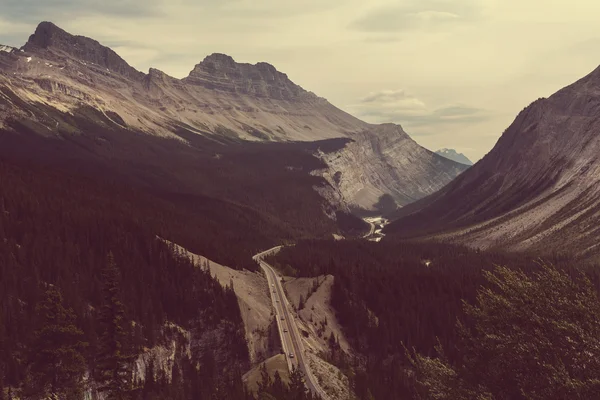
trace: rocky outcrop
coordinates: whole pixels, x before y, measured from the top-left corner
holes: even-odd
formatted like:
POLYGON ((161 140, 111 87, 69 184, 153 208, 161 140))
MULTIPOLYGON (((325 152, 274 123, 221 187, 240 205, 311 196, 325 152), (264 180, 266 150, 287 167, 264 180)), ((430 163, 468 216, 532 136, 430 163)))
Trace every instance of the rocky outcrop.
POLYGON ((387 228, 388 233, 404 236, 429 235, 483 248, 497 247, 515 250, 533 249, 560 252, 574 252, 583 257, 599 257, 600 251, 597 241, 600 230, 600 137, 600 67, 586 77, 563 89, 546 99, 538 99, 520 113, 489 153, 474 166, 441 191, 411 206, 407 215, 387 228))

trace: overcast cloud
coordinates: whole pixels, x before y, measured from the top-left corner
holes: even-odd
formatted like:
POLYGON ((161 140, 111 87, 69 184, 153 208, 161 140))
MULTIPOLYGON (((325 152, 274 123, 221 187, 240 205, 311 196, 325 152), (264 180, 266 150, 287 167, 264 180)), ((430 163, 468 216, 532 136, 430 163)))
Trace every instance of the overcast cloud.
POLYGON ((595 0, 407 0, 302 0, 43 0, 2 0, 0 19, 0 43, 20 47, 41 20, 50 20, 71 33, 92 37, 113 48, 131 64, 142 71, 155 67, 177 77, 184 77, 207 55, 214 52, 228 53, 240 62, 267 61, 289 75, 295 82, 369 122, 397 122, 421 144, 433 150, 444 147, 454 148, 477 160, 488 151, 522 108, 538 97, 546 96, 588 73, 600 64, 600 4, 595 0))

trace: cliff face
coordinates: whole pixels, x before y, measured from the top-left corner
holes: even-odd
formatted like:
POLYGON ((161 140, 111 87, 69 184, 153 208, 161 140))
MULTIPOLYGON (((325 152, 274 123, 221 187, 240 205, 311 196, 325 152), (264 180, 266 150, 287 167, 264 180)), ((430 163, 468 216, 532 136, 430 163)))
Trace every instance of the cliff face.
POLYGON ((385 195, 390 195, 399 206, 403 206, 438 190, 467 168, 463 165, 446 159, 431 152, 419 145, 406 134, 400 125, 384 124, 371 127, 352 136, 354 141, 338 152, 321 155, 329 167, 322 175, 329 181, 332 186, 337 187, 350 204, 371 211, 390 211, 390 205, 385 203, 385 195))
POLYGON ((583 257, 597 257, 600 250, 597 245, 600 222, 600 125, 600 68, 547 99, 538 99, 520 113, 498 141, 490 153, 440 192, 411 206, 413 213, 388 227, 388 233, 406 236, 417 234, 431 235, 479 247, 499 247, 517 250, 532 249, 576 252, 583 257))
POLYGON ((314 141, 332 138, 349 138, 354 141, 337 155, 324 157, 330 165, 330 174, 340 177, 340 191, 349 205, 372 209, 383 194, 389 194, 401 205, 434 192, 462 171, 462 167, 424 149, 411 140, 400 128, 370 125, 337 108, 325 100, 293 83, 286 75, 267 63, 249 64, 237 63, 228 55, 216 54, 208 56, 192 70, 188 77, 179 80, 153 68, 146 74, 137 71, 113 51, 92 39, 72 35, 48 22, 42 22, 20 51, 0 52, 0 127, 9 128, 19 121, 35 125, 38 132, 57 138, 57 127, 76 132, 76 128, 70 128, 35 109, 37 103, 52 107, 61 112, 76 113, 83 107, 90 107, 100 111, 110 120, 133 131, 181 140, 189 135, 200 135, 218 140, 275 141, 314 141))

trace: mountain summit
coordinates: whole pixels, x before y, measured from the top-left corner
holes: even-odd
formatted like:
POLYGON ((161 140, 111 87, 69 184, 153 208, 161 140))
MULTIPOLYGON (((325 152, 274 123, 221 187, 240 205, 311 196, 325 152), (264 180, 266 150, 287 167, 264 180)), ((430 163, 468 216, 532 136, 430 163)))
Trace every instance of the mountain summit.
POLYGON ((473 162, 467 158, 464 154, 460 153, 453 149, 443 148, 444 149, 437 150, 435 153, 440 155, 451 160, 467 165, 473 165, 473 162))
POLYGON ((280 72, 272 65, 264 62, 260 62, 254 65, 245 63, 238 63, 229 55, 217 53, 208 56, 191 71, 188 77, 184 79, 185 83, 204 86, 209 89, 219 90, 281 100, 292 100, 310 94, 291 81, 286 74, 280 72))
POLYGON ((389 233, 404 236, 431 236, 448 239, 482 248, 499 247, 517 250, 532 249, 562 251, 576 251, 581 257, 597 257, 600 253, 596 238, 600 231, 600 135, 600 67, 580 80, 560 90, 549 98, 540 98, 525 108, 503 134, 493 149, 479 162, 439 192, 416 203, 403 212, 405 217, 388 227, 389 233))
POLYGON ((48 50, 60 54, 66 54, 80 61, 92 63, 104 67, 113 72, 121 74, 133 79, 141 79, 144 75, 132 67, 111 49, 90 38, 72 35, 50 22, 42 22, 37 27, 34 34, 30 36, 23 49, 29 52, 37 52, 41 50, 48 50))

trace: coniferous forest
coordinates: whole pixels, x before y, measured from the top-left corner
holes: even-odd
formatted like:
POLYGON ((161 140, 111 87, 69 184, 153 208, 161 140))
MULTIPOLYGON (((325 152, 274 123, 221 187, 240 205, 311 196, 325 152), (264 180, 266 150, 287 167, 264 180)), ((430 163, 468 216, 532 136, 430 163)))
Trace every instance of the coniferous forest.
POLYGON ((82 129, 82 135, 68 135, 61 140, 45 138, 22 127, 22 135, 0 130, 0 385, 15 395, 41 399, 50 392, 76 399, 83 387, 94 392, 117 393, 126 387, 129 395, 140 398, 243 398, 247 395, 240 376, 250 368, 238 300, 231 288, 223 288, 208 274, 166 243, 175 243, 233 268, 258 269, 251 256, 280 242, 292 242, 303 237, 324 237, 346 229, 361 233, 365 224, 358 218, 337 213, 344 223, 340 228, 323 214, 325 202, 313 188, 325 182, 309 173, 324 164, 310 152, 334 150, 346 142, 337 140, 303 144, 258 144, 214 141, 181 129, 182 141, 135 135, 119 126, 105 126, 101 112, 83 109, 69 118, 82 129), (169 350, 176 368, 167 367, 153 351, 158 348, 169 350), (46 359, 34 359, 50 340, 55 342, 46 359), (59 376, 49 376, 56 365, 66 366, 59 376), (56 340, 53 333, 66 331, 56 340), (61 315, 47 319, 45 314, 61 315), (68 359, 56 355, 69 354, 68 359))
MULTIPOLYGON (((444 399, 520 399, 541 397, 512 397, 492 392, 492 397, 479 397, 482 393, 453 391, 443 385, 448 376, 440 376, 440 371, 453 371, 449 366, 465 364, 464 330, 457 329, 457 320, 469 325, 472 312, 465 312, 465 304, 476 304, 481 287, 492 287, 488 274, 493 273, 497 266, 507 266, 510 271, 525 271, 523 275, 509 277, 514 282, 527 282, 525 277, 544 270, 543 264, 553 265, 565 273, 561 282, 570 282, 569 292, 575 301, 581 289, 571 281, 582 272, 573 266, 577 263, 569 257, 558 255, 547 257, 543 261, 532 255, 484 252, 447 244, 355 241, 308 240, 286 248, 269 259, 271 263, 286 273, 301 277, 308 277, 330 274, 335 277, 331 301, 338 318, 351 342, 355 353, 347 371, 352 378, 352 385, 359 399, 439 398, 444 399), (418 378, 427 377, 427 384, 437 390, 423 391, 418 378), (442 352, 444 361, 434 365, 432 360, 442 352), (415 370, 415 359, 421 362, 415 370)), ((584 268, 594 299, 599 287, 600 274, 595 266, 589 265, 584 268)), ((472 366, 474 358, 485 364, 483 349, 476 355, 471 347, 469 359, 472 366)), ((499 362, 511 366, 513 361, 509 352, 502 354, 499 362)), ((543 288, 548 299, 552 298, 555 285, 546 284, 543 288)), ((499 379, 494 384, 520 387, 515 381, 499 379)), ((527 330, 528 320, 521 319, 515 326, 527 330)), ((522 340, 536 343, 540 339, 534 335, 522 340)), ((536 304, 542 296, 532 297, 526 304, 536 304)), ((584 306, 592 308, 597 307, 597 299, 584 306)), ((514 302, 513 292, 508 292, 507 299, 514 302)), ((536 381, 535 376, 523 374, 530 381, 536 381)), ((496 325, 491 333, 502 330, 496 325)), ((570 398, 549 396, 540 398, 570 398)), ((529 294, 526 287, 522 295, 529 294)))
MULTIPOLYGON (((301 384, 303 377, 294 375, 289 386, 263 373, 258 393, 248 393, 241 376, 250 368, 239 305, 231 287, 222 287, 207 271, 176 251, 167 240, 184 244, 193 251, 232 261, 232 266, 257 268, 246 256, 272 242, 233 229, 237 224, 267 229, 264 238, 282 236, 298 241, 269 260, 288 275, 308 277, 330 274, 335 277, 331 302, 355 353, 343 357, 332 337, 328 359, 347 373, 358 399, 545 399, 598 398, 597 375, 591 374, 600 328, 595 317, 600 314, 597 295, 600 279, 597 268, 559 254, 543 260, 558 269, 548 269, 535 255, 495 253, 436 243, 300 240, 284 225, 281 231, 269 230, 265 217, 239 204, 191 195, 163 195, 118 179, 101 179, 95 175, 65 170, 57 165, 10 160, 0 161, 0 384, 9 398, 42 399, 53 393, 64 399, 80 399, 84 392, 103 393, 109 398, 154 399, 304 399, 310 397, 301 384), (528 357, 506 356, 507 345, 518 355, 524 345, 529 354, 555 354, 542 368, 516 368, 531 361, 528 357), (506 332, 503 341, 490 343, 485 339, 507 326, 520 328, 506 332), (172 354, 173 368, 166 368, 155 349, 166 349, 172 354), (223 231, 217 231, 218 222, 226 222, 223 231), (555 296, 565 299, 556 306, 555 296), (497 291, 481 292, 483 286, 497 291)), ((350 220, 348 230, 360 231, 360 225, 350 220)))
POLYGON ((207 272, 187 259, 174 253, 174 249, 157 238, 158 226, 169 226, 168 215, 132 192, 115 186, 102 186, 80 177, 67 176, 58 172, 18 166, 2 162, 0 166, 0 324, 0 377, 5 388, 22 388, 25 398, 42 398, 49 393, 62 393, 69 398, 82 389, 85 377, 94 377, 100 392, 120 393, 124 387, 133 398, 212 398, 218 392, 220 398, 239 399, 245 396, 240 376, 248 367, 248 354, 237 300, 231 288, 223 288, 207 272), (152 365, 135 366, 135 359, 152 347, 163 344, 165 337, 179 342, 172 376, 151 375, 152 365), (143 386, 138 383, 140 372, 151 376, 143 386))

